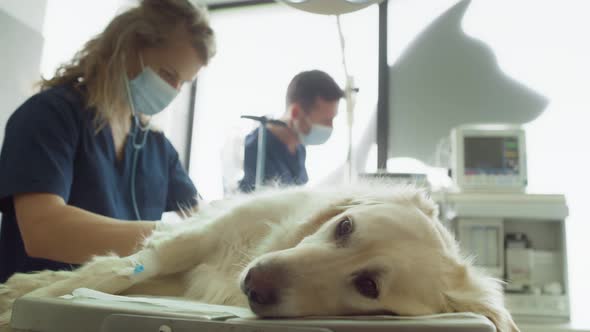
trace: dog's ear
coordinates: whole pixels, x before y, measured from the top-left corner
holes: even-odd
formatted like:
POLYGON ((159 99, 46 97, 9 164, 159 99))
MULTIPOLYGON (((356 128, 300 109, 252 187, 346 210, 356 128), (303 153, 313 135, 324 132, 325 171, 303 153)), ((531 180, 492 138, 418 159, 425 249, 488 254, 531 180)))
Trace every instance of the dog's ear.
POLYGON ((353 191, 353 196, 348 203, 349 206, 356 205, 371 205, 387 203, 394 203, 415 206, 427 216, 431 218, 437 218, 439 212, 438 205, 434 202, 426 191, 413 185, 398 186, 384 186, 376 182, 363 182, 357 186, 356 191, 353 191))
POLYGON ((504 298, 502 290, 501 281, 485 275, 471 266, 467 265, 457 265, 452 273, 449 283, 450 289, 445 292, 444 296, 450 311, 457 312, 474 312, 485 316, 493 322, 498 332, 519 332, 518 328, 514 322, 509 312, 504 305, 504 298))
POLYGON ((458 244, 453 235, 449 231, 443 223, 441 223, 438 217, 439 213, 438 205, 434 201, 425 191, 417 190, 416 192, 410 195, 407 199, 411 201, 421 211, 431 220, 434 229, 437 233, 442 245, 447 249, 447 253, 456 257, 461 257, 460 249, 458 244))
POLYGON ((427 216, 432 219, 436 219, 439 214, 439 210, 438 206, 426 191, 422 189, 416 187, 412 185, 407 186, 398 188, 393 196, 393 201, 400 203, 410 204, 415 206, 427 216))
POLYGON ((422 190, 416 190, 416 192, 409 198, 424 214, 433 219, 438 218, 439 210, 438 206, 430 196, 429 194, 422 190))

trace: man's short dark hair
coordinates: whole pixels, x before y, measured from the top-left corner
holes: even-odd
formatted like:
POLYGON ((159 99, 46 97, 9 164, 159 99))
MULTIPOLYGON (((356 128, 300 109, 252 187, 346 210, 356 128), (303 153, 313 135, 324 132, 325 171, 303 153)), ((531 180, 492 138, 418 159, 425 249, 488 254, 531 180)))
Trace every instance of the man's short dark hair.
POLYGON ((319 70, 303 71, 296 75, 290 82, 287 90, 286 101, 287 106, 293 103, 298 103, 304 111, 308 112, 318 97, 327 101, 334 101, 338 100, 344 96, 342 89, 338 85, 331 76, 324 72, 319 70))

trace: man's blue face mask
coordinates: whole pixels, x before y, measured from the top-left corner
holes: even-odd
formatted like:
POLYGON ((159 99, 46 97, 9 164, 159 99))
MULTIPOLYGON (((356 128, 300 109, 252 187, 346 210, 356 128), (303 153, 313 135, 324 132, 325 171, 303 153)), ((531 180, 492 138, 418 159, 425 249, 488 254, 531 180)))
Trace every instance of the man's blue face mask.
POLYGON ((332 134, 333 128, 328 126, 323 125, 311 122, 311 126, 310 131, 306 134, 302 132, 298 128, 297 133, 301 144, 306 145, 320 145, 326 142, 332 134))
POLYGON ((332 127, 330 127, 318 124, 312 124, 309 134, 304 134, 300 132, 298 133, 300 142, 305 145, 319 145, 324 143, 328 140, 331 135, 332 131, 332 127))
POLYGON ((142 68, 142 72, 133 79, 128 81, 128 90, 130 97, 130 102, 133 113, 141 113, 147 115, 154 115, 160 112, 167 107, 178 94, 179 92, 164 80, 153 70, 149 67, 144 67, 143 60, 140 54, 140 60, 142 68))

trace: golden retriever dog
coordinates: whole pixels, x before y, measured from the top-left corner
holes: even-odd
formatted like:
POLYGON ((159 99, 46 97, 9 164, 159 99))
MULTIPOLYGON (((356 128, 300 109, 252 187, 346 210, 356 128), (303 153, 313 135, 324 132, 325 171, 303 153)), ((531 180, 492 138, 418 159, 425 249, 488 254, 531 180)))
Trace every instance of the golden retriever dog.
POLYGON ((325 315, 393 314, 410 316, 452 312, 475 312, 488 317, 500 332, 519 331, 504 306, 501 282, 480 272, 462 255, 454 238, 439 221, 435 203, 422 192, 414 188, 374 183, 324 189, 297 188, 269 190, 225 200, 204 206, 197 214, 180 223, 164 224, 148 238, 137 253, 129 257, 107 256, 97 257, 74 271, 16 274, 0 287, 0 323, 8 323, 12 301, 21 295, 55 297, 71 293, 76 288, 85 287, 108 293, 177 296, 209 303, 250 307, 260 317, 293 317, 325 315))

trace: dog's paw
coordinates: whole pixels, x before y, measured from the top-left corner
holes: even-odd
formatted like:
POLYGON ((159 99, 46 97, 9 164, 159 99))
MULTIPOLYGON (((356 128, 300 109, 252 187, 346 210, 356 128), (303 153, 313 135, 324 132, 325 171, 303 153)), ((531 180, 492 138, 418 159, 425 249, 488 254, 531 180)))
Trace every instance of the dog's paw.
POLYGON ((74 274, 70 271, 51 271, 47 270, 33 273, 16 273, 7 280, 5 284, 0 284, 0 312, 3 312, 9 308, 15 299, 33 291, 69 278, 74 274))
POLYGON ((19 289, 3 283, 0 287, 0 313, 3 313, 11 309, 14 300, 28 292, 28 290, 24 289, 19 289))
POLYGON ((8 326, 10 322, 11 314, 11 310, 9 310, 2 312, 0 315, 0 328, 2 328, 8 326))
POLYGON ((128 258, 122 258, 114 255, 112 256, 100 256, 95 258, 80 268, 72 272, 70 277, 35 290, 27 295, 38 297, 56 297, 71 294, 76 288, 88 288, 109 293, 115 293, 124 290, 134 283, 133 272, 135 268, 132 261, 128 258))
POLYGON ((13 292, 2 292, 2 290, 0 290, 0 313, 1 313, 11 308, 12 304, 16 298, 18 296, 15 296, 13 292))

